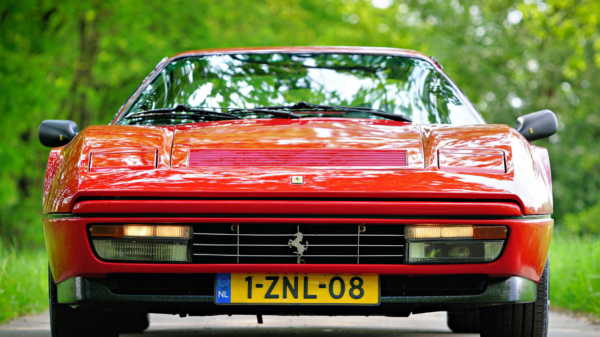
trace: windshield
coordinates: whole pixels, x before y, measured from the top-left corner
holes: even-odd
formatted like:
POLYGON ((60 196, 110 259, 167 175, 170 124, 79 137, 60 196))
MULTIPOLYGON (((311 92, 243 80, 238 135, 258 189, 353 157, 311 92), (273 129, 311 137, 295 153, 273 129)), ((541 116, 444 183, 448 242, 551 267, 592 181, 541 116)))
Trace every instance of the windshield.
MULTIPOLYGON (((272 53, 268 54, 246 54, 195 56, 174 60, 150 83, 117 123, 123 125, 157 125, 190 123, 215 118, 207 114, 203 117, 187 118, 184 111, 158 115, 139 113, 157 109, 171 109, 180 106, 196 109, 218 109, 216 111, 227 112, 231 109, 294 105, 300 102, 323 105, 370 108, 408 117, 415 123, 428 124, 481 124, 469 102, 465 102, 449 82, 428 62, 414 58, 380 55, 346 54, 298 54, 272 53)), ((302 117, 329 117, 383 119, 387 118, 365 112, 357 111, 302 111, 297 113, 302 117)), ((265 115, 250 111, 237 110, 230 113, 242 118, 282 118, 276 115, 265 115)))

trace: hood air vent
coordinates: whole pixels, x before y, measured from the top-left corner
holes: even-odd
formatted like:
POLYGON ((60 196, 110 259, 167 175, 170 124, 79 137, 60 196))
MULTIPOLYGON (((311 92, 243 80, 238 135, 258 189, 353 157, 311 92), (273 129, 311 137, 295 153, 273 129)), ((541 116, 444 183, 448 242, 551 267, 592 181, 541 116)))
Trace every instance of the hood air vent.
POLYGON ((262 149, 258 150, 252 149, 199 149, 190 151, 189 167, 229 166, 242 167, 366 167, 407 167, 407 155, 405 150, 366 150, 314 149, 262 149))

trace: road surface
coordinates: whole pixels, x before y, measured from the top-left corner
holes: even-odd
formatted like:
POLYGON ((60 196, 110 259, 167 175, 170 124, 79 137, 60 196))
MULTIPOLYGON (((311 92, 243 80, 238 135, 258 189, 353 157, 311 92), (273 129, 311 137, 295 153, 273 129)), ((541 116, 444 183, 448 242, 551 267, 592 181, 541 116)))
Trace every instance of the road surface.
MULTIPOLYGON (((478 336, 474 334, 452 334, 446 325, 446 313, 417 314, 407 318, 367 317, 288 317, 264 316, 264 324, 258 326, 255 316, 237 316, 193 317, 181 318, 169 315, 151 315, 151 326, 144 334, 121 335, 131 337, 142 336, 146 337, 155 336, 173 337, 178 336, 210 336, 265 337, 286 336, 290 337, 321 336, 333 337, 398 336, 406 337, 413 336, 478 336)), ((600 336, 600 324, 591 324, 586 320, 561 313, 551 312, 549 337, 600 336)), ((0 336, 7 337, 43 337, 50 336, 48 311, 39 315, 20 318, 5 325, 0 325, 0 336)))

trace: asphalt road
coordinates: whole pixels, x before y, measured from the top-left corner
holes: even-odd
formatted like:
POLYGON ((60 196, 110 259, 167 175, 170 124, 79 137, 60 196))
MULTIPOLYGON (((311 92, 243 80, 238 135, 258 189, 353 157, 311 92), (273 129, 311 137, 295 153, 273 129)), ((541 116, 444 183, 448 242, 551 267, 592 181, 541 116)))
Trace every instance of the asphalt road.
MULTIPOLYGON (((408 318, 364 317, 286 317, 264 316, 264 324, 258 325, 254 316, 239 316, 193 317, 181 318, 169 315, 151 315, 151 327, 143 334, 121 336, 164 336, 168 337, 183 336, 223 336, 256 337, 285 336, 293 337, 314 336, 344 337, 385 336, 478 336, 473 334, 452 334, 446 325, 446 313, 431 313, 415 315, 408 318)), ((591 324, 586 320, 561 313, 551 312, 549 337, 600 336, 600 324, 591 324)), ((49 327, 49 317, 47 312, 39 315, 20 318, 5 325, 0 325, 0 336, 13 337, 13 336, 34 337, 50 336, 49 327)))

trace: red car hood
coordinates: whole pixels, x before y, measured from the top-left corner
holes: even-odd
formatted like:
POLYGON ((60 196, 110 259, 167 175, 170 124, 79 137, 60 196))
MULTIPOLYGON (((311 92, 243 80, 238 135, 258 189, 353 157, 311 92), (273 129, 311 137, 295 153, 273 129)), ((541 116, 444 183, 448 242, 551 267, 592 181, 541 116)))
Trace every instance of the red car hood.
MULTIPOLYGON (((405 123, 366 120, 329 119, 278 120, 243 120, 224 123, 214 123, 208 126, 200 126, 193 124, 178 126, 175 135, 173 151, 173 168, 192 167, 194 163, 188 163, 190 152, 205 153, 208 149, 231 150, 241 150, 251 156, 256 153, 262 167, 285 166, 295 171, 299 166, 306 165, 306 161, 280 159, 289 154, 297 156, 304 152, 315 156, 309 163, 324 169, 336 167, 337 163, 326 160, 317 153, 326 153, 332 158, 344 159, 349 150, 366 156, 379 153, 386 156, 375 158, 373 162, 354 157, 354 163, 367 169, 379 169, 387 158, 393 161, 394 154, 406 152, 408 164, 406 168, 423 168, 422 144, 419 126, 405 123), (275 156, 269 158, 263 158, 270 153, 275 156)), ((257 169, 257 165, 233 166, 223 162, 219 170, 257 169)), ((301 173, 308 173, 305 168, 301 173)))
POLYGON ((525 214, 552 213, 551 186, 547 151, 531 145, 513 129, 505 125, 416 125, 394 121, 355 119, 307 118, 303 119, 263 119, 210 122, 160 127, 118 126, 93 126, 83 130, 68 147, 54 149, 50 155, 44 199, 46 212, 69 212, 78 197, 115 197, 280 198, 367 198, 472 200, 479 199, 512 200, 520 204, 525 214), (89 158, 115 152, 145 153, 150 159, 156 152, 155 167, 132 169, 126 166, 105 170, 95 170, 89 158), (291 184, 291 176, 303 176, 304 184, 291 184))

